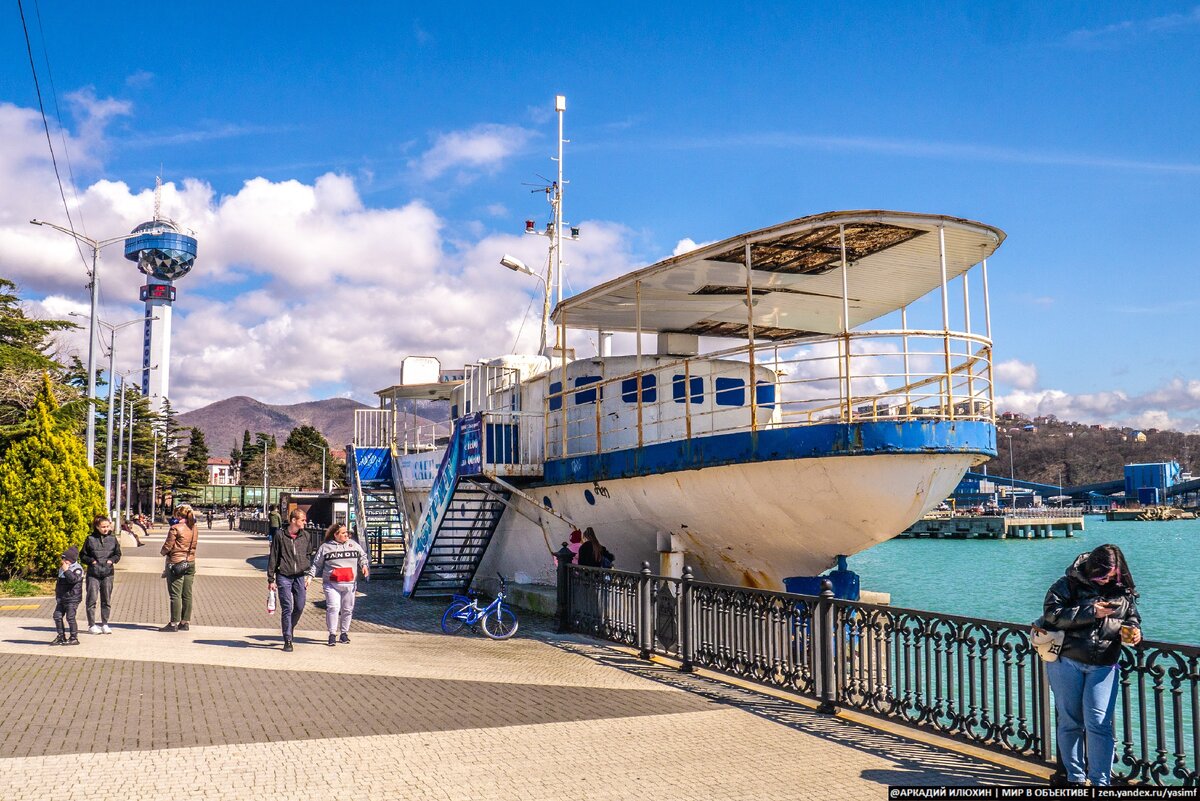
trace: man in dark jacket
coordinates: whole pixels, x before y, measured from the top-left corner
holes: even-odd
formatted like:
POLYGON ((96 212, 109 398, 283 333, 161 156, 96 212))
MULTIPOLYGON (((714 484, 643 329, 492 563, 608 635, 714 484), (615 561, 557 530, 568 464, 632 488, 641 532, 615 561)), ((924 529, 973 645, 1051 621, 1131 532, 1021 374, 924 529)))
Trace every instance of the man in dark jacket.
POLYGON ((289 652, 293 650, 293 632, 301 617, 306 603, 306 591, 311 578, 306 574, 311 566, 316 549, 316 544, 311 532, 305 529, 306 513, 298 507, 289 513, 289 526, 276 534, 271 542, 267 568, 268 590, 278 590, 281 626, 284 643, 283 650, 289 652))
POLYGON ((61 556, 61 563, 57 578, 55 589, 56 606, 53 617, 58 635, 51 645, 79 645, 77 634, 76 613, 82 594, 83 569, 79 562, 79 549, 71 545, 61 556), (70 638, 66 637, 64 621, 69 628, 70 638))
POLYGON ((87 567, 85 608, 90 634, 109 634, 110 604, 116 563, 120 561, 122 554, 119 540, 112 532, 112 522, 106 517, 98 515, 93 524, 93 530, 86 539, 80 556, 82 564, 87 567), (97 625, 95 615, 97 597, 100 605, 101 625, 97 625))

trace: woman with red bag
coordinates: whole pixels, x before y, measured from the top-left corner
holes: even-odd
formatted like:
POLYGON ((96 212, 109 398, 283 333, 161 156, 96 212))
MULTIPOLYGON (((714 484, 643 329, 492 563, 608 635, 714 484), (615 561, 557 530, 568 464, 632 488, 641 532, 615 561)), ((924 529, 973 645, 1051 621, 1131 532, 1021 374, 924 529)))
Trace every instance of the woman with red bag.
POLYGON ((338 641, 346 644, 350 642, 348 634, 354 606, 356 587, 356 568, 364 578, 369 577, 369 562, 367 554, 359 544, 349 539, 349 532, 345 525, 335 523, 327 529, 323 543, 320 547, 308 572, 309 576, 321 575, 326 603, 326 616, 329 646, 335 646, 338 641))

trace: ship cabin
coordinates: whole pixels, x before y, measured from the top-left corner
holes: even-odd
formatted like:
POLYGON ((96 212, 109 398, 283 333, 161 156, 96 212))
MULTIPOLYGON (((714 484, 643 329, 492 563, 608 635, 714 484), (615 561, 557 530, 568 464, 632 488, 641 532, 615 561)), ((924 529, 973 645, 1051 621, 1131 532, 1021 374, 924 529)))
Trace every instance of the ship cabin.
MULTIPOLYGON (((904 426, 921 433, 929 423, 977 423, 967 449, 994 452, 993 381, 987 259, 1003 240, 1003 231, 977 222, 945 216, 885 211, 849 211, 812 216, 713 243, 619 277, 562 301, 551 315, 559 344, 540 355, 509 355, 466 366, 461 384, 443 385, 438 394, 449 399, 451 419, 480 415, 487 432, 485 461, 496 474, 540 478, 545 463, 690 442, 728 435, 756 439, 764 432, 815 426, 842 426, 839 436, 863 439, 863 424, 905 439, 904 426), (593 355, 577 355, 585 340, 600 344, 593 355), (613 356, 613 340, 627 352, 613 356), (970 274, 978 267, 974 296, 970 274)), ((394 439, 402 454, 437 448, 448 436, 445 424, 407 427, 399 421, 394 439)), ((909 436, 904 447, 921 447, 909 436)))

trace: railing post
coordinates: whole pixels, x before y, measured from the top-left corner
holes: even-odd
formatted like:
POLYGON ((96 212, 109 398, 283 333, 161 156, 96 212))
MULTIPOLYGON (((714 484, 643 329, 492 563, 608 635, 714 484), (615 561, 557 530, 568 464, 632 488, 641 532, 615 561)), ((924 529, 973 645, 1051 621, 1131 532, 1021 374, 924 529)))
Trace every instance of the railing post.
POLYGON ((574 556, 567 543, 563 541, 561 549, 554 554, 557 564, 557 614, 558 620, 557 633, 567 633, 570 629, 570 603, 569 568, 574 556))
POLYGON ((832 581, 826 579, 821 582, 820 600, 817 607, 819 620, 814 628, 818 638, 820 659, 819 666, 821 681, 821 699, 817 711, 823 714, 833 714, 837 713, 835 679, 835 667, 834 662, 836 630, 834 616, 832 581))
POLYGON ((1051 747, 1057 735, 1052 727, 1051 718, 1052 698, 1045 663, 1042 659, 1038 658, 1035 662, 1036 677, 1040 690, 1038 694, 1039 706, 1034 713, 1040 721, 1042 735, 1040 747, 1040 757, 1044 763, 1049 763, 1054 760, 1051 753, 1051 747))
POLYGON ((692 603, 692 585, 694 578, 692 568, 685 565, 680 586, 679 601, 680 606, 678 617, 680 624, 680 653, 681 661, 680 672, 689 673, 693 672, 692 656, 693 652, 692 603))
POLYGON ((639 607, 640 611, 638 626, 639 641, 640 645, 639 658, 649 660, 653 645, 653 611, 651 595, 651 588, 652 576, 649 562, 645 560, 642 564, 641 576, 638 586, 639 607))

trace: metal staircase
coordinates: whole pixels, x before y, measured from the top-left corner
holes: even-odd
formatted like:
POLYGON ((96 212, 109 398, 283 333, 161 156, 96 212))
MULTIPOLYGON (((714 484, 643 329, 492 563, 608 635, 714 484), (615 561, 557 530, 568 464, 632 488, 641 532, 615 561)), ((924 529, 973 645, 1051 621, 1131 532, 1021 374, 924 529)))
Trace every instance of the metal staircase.
POLYGON ((410 594, 411 597, 462 594, 469 588, 506 507, 507 492, 485 478, 460 477, 445 512, 442 516, 435 536, 410 594))
POLYGON ((374 577, 399 577, 402 573, 406 549, 405 526, 406 522, 398 499, 392 471, 392 456, 390 447, 369 447, 350 445, 347 449, 347 470, 353 508, 354 525, 361 544, 367 552, 374 577))
POLYGON ((399 575, 403 568, 405 548, 403 533, 403 517, 397 505, 395 493, 390 479, 361 482, 363 527, 366 541, 370 544, 368 551, 375 575, 382 577, 386 575, 399 575))

